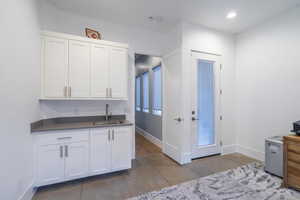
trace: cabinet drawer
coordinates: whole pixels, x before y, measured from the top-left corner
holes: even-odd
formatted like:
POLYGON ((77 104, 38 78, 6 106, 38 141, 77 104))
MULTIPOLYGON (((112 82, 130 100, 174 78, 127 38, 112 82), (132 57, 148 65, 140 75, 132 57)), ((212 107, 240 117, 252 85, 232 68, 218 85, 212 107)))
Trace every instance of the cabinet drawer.
POLYGON ((299 173, 300 176, 300 164, 289 160, 287 163, 288 169, 289 170, 293 170, 293 169, 299 173))
POLYGON ((67 142, 71 142, 88 141, 89 139, 89 129, 77 129, 75 130, 70 130, 54 131, 50 131, 44 134, 41 134, 37 136, 37 140, 38 144, 42 145, 45 144, 55 144, 67 142))
POLYGON ((300 177, 290 174, 288 174, 288 185, 299 189, 300 187, 300 177))
POLYGON ((300 154, 299 154, 292 152, 288 151, 287 155, 287 159, 290 161, 292 161, 300 164, 300 154))
POLYGON ((288 165, 287 169, 288 175, 292 175, 299 178, 300 180, 300 175, 299 164, 291 162, 289 162, 288 165))
POLYGON ((288 151, 294 152, 300 154, 300 145, 298 144, 294 144, 296 143, 289 142, 287 145, 288 151))

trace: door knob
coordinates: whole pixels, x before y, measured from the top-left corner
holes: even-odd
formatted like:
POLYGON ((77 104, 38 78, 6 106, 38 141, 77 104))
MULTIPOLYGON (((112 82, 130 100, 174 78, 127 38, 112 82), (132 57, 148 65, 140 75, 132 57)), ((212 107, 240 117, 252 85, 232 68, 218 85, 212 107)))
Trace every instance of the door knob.
POLYGON ((193 117, 192 116, 192 121, 198 121, 200 119, 193 117))
POLYGON ((176 120, 178 122, 180 122, 184 120, 180 118, 180 117, 178 118, 173 119, 176 120))

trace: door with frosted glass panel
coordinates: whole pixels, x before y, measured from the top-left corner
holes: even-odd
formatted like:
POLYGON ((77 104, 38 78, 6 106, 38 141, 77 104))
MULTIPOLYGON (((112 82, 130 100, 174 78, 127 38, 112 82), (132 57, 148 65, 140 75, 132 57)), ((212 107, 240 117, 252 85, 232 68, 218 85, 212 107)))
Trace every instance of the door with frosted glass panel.
POLYGON ((191 115, 192 133, 192 158, 197 158, 221 153, 220 146, 220 90, 220 56, 213 55, 209 54, 199 53, 192 53, 192 67, 191 71, 192 107, 191 115))

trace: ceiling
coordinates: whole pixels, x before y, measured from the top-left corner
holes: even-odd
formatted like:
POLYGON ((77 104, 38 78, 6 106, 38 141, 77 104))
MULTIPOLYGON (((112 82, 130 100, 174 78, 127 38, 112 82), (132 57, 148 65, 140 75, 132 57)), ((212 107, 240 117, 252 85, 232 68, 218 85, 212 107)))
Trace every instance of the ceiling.
POLYGON ((199 24, 222 31, 233 33, 239 33, 250 27, 263 22, 270 18, 296 6, 300 3, 300 0, 46 0, 61 9, 77 13, 81 15, 98 18, 110 21, 114 23, 118 23, 135 26, 153 29, 160 31, 166 31, 182 21, 186 21, 192 23, 199 24), (234 19, 230 20, 226 19, 226 14, 232 10, 236 11, 238 16, 234 19), (149 20, 150 15, 163 20, 159 22, 149 20))

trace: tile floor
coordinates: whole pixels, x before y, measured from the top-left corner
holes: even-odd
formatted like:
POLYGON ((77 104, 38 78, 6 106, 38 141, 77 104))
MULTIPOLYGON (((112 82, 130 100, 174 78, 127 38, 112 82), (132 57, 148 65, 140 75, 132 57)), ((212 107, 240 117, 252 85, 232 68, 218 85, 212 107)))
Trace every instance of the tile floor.
POLYGON ((195 160, 191 163, 183 166, 180 166, 164 155, 162 153, 160 149, 146 140, 140 135, 136 135, 136 160, 133 161, 133 166, 130 170, 92 177, 55 185, 39 188, 33 200, 104 200, 127 199, 125 198, 136 196, 140 194, 194 179, 206 176, 218 172, 233 168, 255 161, 254 159, 238 154, 232 154, 221 156, 214 156, 195 160))

